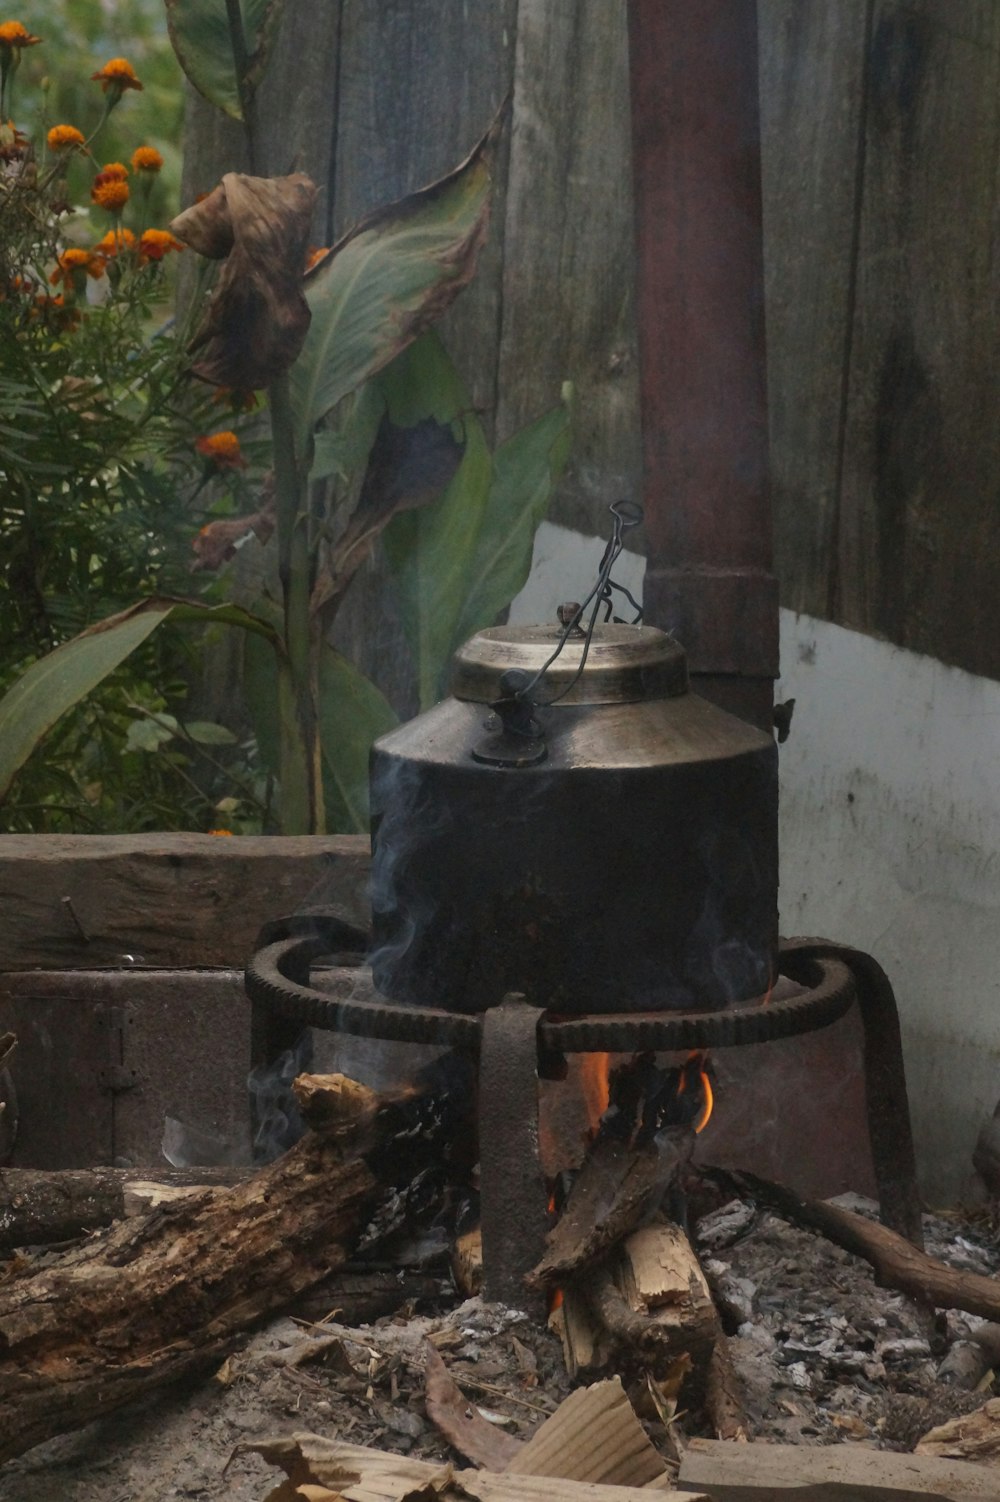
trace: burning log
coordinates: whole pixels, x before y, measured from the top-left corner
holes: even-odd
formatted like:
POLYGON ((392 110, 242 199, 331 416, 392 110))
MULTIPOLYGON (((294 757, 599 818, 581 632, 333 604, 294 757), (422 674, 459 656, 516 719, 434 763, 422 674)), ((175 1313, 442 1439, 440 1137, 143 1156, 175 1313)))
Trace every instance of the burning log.
MULTIPOLYGON (((237 1334, 318 1281, 343 1262, 368 1213, 390 1193, 379 1178, 392 1178, 385 1162, 399 1155, 393 1144, 405 1108, 334 1075, 318 1093, 324 1130, 309 1132, 291 1151, 241 1184, 167 1202, 144 1216, 120 1222, 45 1268, 18 1268, 0 1289, 0 1408, 6 1416, 0 1443, 0 1463, 21 1454, 39 1442, 103 1416, 145 1392, 222 1360, 237 1334)), ((304 1096, 299 1105, 309 1115, 312 1102, 304 1096)))
POLYGON ((652 1053, 642 1053, 610 1074, 608 1102, 593 1143, 575 1180, 556 1226, 546 1235, 547 1251, 525 1280, 529 1287, 543 1290, 563 1283, 569 1275, 596 1262, 634 1230, 652 1220, 666 1196, 691 1158, 695 1135, 708 1121, 712 1104, 711 1088, 702 1055, 694 1052, 682 1066, 659 1068, 652 1053))

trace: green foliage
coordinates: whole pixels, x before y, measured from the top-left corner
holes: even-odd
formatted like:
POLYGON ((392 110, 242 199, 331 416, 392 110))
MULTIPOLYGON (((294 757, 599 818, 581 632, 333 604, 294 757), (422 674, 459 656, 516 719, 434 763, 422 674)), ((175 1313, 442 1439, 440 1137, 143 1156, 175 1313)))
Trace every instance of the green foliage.
POLYGON ((306 294, 312 317, 305 344, 291 374, 291 395, 297 418, 297 440, 304 453, 316 425, 348 394, 395 357, 433 316, 438 316, 472 277, 485 230, 490 205, 492 133, 486 136, 461 166, 435 184, 368 215, 316 268, 307 279, 306 294))
MULTIPOLYGON (((437 698, 448 658, 465 634, 495 618, 528 576, 534 532, 566 456, 569 420, 565 402, 491 453, 463 383, 437 340, 421 334, 472 278, 488 222, 494 129, 462 164, 439 182, 370 215, 325 256, 304 281, 311 321, 301 352, 289 371, 280 339, 268 390, 273 472, 265 499, 235 470, 214 494, 214 518, 197 539, 200 565, 217 569, 239 541, 276 529, 283 598, 248 612, 171 598, 194 499, 212 495, 227 455, 195 461, 192 437, 211 426, 207 396, 197 397, 175 339, 144 337, 161 272, 134 252, 114 256, 103 306, 86 305, 87 268, 64 275, 64 303, 40 302, 39 286, 62 242, 66 222, 50 201, 60 164, 0 184, 17 213, 0 220, 1 333, 14 341, 0 371, 8 421, 0 417, 0 539, 9 545, 0 588, 13 602, 0 685, 13 684, 0 702, 0 797, 15 783, 6 809, 13 828, 24 815, 72 819, 82 797, 98 821, 113 806, 123 829, 205 822, 206 798, 239 830, 267 821, 271 788, 277 780, 278 825, 287 832, 366 827, 369 745, 396 717, 377 688, 329 644, 328 631, 356 571, 383 534, 425 705, 437 698), (245 686, 262 762, 227 729, 183 714, 178 694, 178 622, 198 618, 241 627, 246 634, 245 686), (247 755, 235 789, 219 793, 233 752, 247 755), (138 605, 97 623, 125 590, 146 596, 138 605), (40 794, 37 746, 45 739, 50 787, 40 794), (129 807, 124 780, 138 775, 146 798, 129 807), (245 518, 230 514, 241 499, 255 503, 245 518)), ((253 100, 281 0, 241 0, 241 22, 230 31, 227 0, 166 0, 172 40, 196 88, 244 124, 253 156, 253 100)), ((213 335, 223 330, 239 346, 247 279, 259 290, 299 273, 280 260, 282 195, 262 193, 268 228, 241 241, 222 193, 177 228, 209 248, 236 242, 212 307, 213 335)), ((80 24, 97 25, 98 0, 84 0, 80 24)), ((268 297, 258 297, 254 317, 268 317, 268 297)))
POLYGON ((284 0, 240 0, 243 46, 247 54, 242 70, 238 68, 224 0, 165 0, 170 38, 178 60, 194 87, 211 103, 234 119, 244 120, 244 104, 254 93, 266 66, 267 55, 283 8, 284 0))
POLYGON ((397 593, 397 606, 416 660, 421 708, 432 706, 445 690, 447 666, 455 650, 475 631, 492 623, 525 584, 530 568, 534 537, 569 451, 569 409, 565 402, 508 440, 491 456, 468 392, 441 343, 427 334, 394 362, 378 379, 391 416, 405 426, 429 416, 463 427, 466 447, 463 462, 439 502, 423 510, 400 513, 385 533, 385 547, 397 593))

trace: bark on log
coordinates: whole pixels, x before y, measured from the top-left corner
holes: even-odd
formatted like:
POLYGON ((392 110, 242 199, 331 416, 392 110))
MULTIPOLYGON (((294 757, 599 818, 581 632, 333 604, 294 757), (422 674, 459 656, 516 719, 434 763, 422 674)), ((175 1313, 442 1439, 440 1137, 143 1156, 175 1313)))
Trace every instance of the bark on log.
POLYGON ((831 1203, 804 1199, 785 1187, 747 1173, 712 1168, 699 1170, 703 1177, 726 1187, 728 1191, 765 1206, 792 1223, 817 1231, 846 1250, 868 1261, 875 1270, 877 1283, 906 1294, 926 1306, 961 1309, 993 1321, 1000 1321, 1000 1280, 950 1267, 920 1250, 902 1236, 884 1226, 831 1203))
POLYGON ((564 1281, 570 1274, 592 1264, 655 1213, 667 1189, 690 1158, 695 1136, 688 1127, 664 1130, 652 1144, 635 1149, 616 1139, 603 1139, 592 1148, 575 1181, 560 1219, 546 1238, 547 1250, 538 1264, 524 1280, 533 1289, 547 1289, 564 1281))
POLYGON ((0 1254, 17 1247, 55 1244, 106 1226, 125 1216, 128 1185, 135 1183, 175 1186, 230 1186, 252 1176, 253 1169, 215 1168, 169 1169, 158 1167, 121 1169, 101 1166, 91 1169, 48 1171, 25 1169, 0 1169, 0 1254))
POLYGON ((0 1441, 0 1463, 54 1435, 78 1427, 155 1387, 222 1360, 235 1335, 318 1281, 343 1262, 364 1217, 380 1196, 379 1185, 360 1152, 377 1150, 377 1131, 365 1143, 309 1133, 294 1149, 243 1184, 165 1204, 144 1217, 121 1222, 47 1268, 20 1271, 0 1288, 0 1409, 5 1419, 0 1441))

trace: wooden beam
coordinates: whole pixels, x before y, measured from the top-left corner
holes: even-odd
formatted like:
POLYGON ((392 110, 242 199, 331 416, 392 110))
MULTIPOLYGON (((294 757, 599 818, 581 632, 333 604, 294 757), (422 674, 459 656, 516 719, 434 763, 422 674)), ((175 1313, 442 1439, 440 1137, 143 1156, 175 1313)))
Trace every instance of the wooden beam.
POLYGON ((150 966, 243 966, 264 922, 307 905, 329 905, 353 923, 367 924, 368 837, 217 837, 195 834, 105 836, 15 835, 0 837, 0 908, 5 916, 0 971, 37 967, 150 966))
POLYGON ((998 1486, 993 1470, 966 1462, 879 1451, 851 1443, 812 1447, 774 1444, 746 1444, 696 1438, 690 1441, 683 1456, 678 1479, 679 1490, 704 1490, 717 1502, 774 1502, 786 1493, 797 1502, 997 1502, 998 1486))

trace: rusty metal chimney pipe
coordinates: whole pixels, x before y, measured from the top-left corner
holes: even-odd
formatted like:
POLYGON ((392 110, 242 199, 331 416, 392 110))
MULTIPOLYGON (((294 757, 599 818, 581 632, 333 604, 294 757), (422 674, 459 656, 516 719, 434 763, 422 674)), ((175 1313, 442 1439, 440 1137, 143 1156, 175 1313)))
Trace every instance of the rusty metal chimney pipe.
POLYGON ((706 698, 769 731, 772 727, 773 680, 778 670, 778 598, 772 568, 772 529, 769 494, 756 0, 628 0, 642 437, 648 560, 644 600, 647 622, 673 632, 688 652, 693 687, 706 698))

